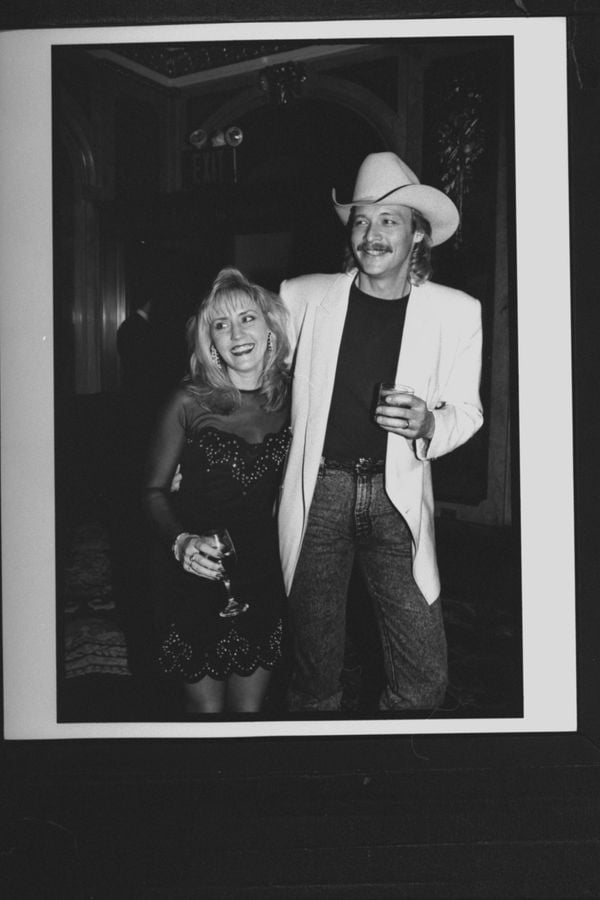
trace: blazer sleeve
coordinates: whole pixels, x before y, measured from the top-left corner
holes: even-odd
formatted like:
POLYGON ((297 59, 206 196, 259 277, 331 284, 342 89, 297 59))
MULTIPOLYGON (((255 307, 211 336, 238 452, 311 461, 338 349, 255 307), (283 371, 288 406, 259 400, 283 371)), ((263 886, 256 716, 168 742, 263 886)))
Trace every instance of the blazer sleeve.
POLYGON ((440 396, 432 410, 435 421, 435 429, 432 439, 419 439, 415 441, 415 452, 418 459, 429 460, 445 455, 460 446, 473 436, 483 424, 483 413, 479 392, 481 376, 482 342, 481 307, 480 302, 464 295, 465 303, 460 315, 446 322, 448 338, 444 341, 445 377, 440 396))

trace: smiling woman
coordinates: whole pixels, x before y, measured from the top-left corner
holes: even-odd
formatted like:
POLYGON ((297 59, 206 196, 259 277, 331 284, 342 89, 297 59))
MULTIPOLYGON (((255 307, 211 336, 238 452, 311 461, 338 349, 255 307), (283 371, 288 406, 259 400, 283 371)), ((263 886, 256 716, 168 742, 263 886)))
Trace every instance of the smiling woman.
POLYGON ((229 377, 234 385, 241 389, 256 389, 264 367, 264 359, 272 339, 265 317, 257 306, 250 298, 239 297, 225 304, 220 315, 211 322, 210 331, 213 343, 211 348, 228 370, 229 377))
POLYGON ((159 671, 182 682, 187 712, 191 715, 229 712, 258 713, 265 700, 271 674, 281 658, 283 589, 273 508, 289 440, 288 373, 285 365, 288 349, 281 299, 248 281, 236 268, 222 270, 188 326, 191 354, 190 374, 172 396, 160 418, 152 446, 144 489, 145 507, 157 539, 155 593, 158 626, 156 653, 159 671), (224 606, 231 595, 229 577, 240 606, 233 616, 224 606), (178 465, 183 475, 179 491, 170 490, 178 465))
POLYGON ((260 385, 269 407, 277 407, 283 399, 282 391, 287 390, 287 381, 281 377, 286 368, 289 347, 286 324, 287 314, 279 297, 264 288, 250 282, 235 268, 224 268, 216 277, 210 291, 196 314, 188 323, 188 342, 192 351, 190 367, 192 385, 195 393, 203 397, 207 404, 225 408, 238 402, 240 389, 251 390, 260 385))

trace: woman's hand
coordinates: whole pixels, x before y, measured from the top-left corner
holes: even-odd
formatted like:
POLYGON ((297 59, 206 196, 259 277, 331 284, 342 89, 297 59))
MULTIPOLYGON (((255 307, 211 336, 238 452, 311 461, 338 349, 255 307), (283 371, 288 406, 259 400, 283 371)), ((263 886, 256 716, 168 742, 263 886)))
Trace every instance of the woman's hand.
POLYGON ((205 536, 188 534, 182 537, 178 544, 177 555, 182 566, 186 572, 214 581, 221 579, 224 573, 223 565, 220 561, 221 551, 215 547, 214 540, 205 536))

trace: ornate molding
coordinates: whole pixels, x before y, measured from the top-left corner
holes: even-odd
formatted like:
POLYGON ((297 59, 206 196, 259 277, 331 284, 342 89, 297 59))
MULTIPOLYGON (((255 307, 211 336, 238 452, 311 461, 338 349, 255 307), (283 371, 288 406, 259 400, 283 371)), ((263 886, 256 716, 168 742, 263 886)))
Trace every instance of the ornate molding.
MULTIPOLYGON (((297 82, 298 91, 297 96, 288 95, 287 102, 302 102, 308 100, 328 101, 344 107, 364 119, 380 137, 385 146, 401 155, 404 153, 405 133, 398 114, 375 94, 355 83, 338 77, 322 75, 310 75, 297 82)), ((208 133, 224 127, 253 111, 271 102, 271 93, 263 88, 260 81, 254 86, 242 91, 204 120, 200 127, 208 133)))

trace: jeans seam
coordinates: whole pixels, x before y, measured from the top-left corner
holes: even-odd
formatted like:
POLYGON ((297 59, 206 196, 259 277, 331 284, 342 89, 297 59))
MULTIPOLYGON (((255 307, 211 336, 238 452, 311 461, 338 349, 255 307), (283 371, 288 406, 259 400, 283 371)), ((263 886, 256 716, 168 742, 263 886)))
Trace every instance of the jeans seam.
POLYGON ((379 595, 369 586, 368 591, 376 620, 377 628, 382 647, 382 653, 384 668, 386 671, 386 678, 394 693, 396 693, 397 681, 397 672, 394 657, 395 657, 393 641, 390 638, 390 630, 386 619, 381 610, 379 595), (388 667, 392 678, 388 678, 388 667))

